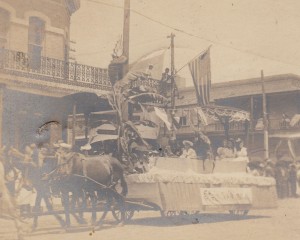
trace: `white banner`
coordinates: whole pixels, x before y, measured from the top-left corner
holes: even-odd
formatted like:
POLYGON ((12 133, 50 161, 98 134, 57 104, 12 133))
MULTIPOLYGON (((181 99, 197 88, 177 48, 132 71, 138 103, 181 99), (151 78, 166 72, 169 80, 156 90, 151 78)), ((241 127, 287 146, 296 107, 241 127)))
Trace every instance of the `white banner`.
POLYGON ((252 193, 251 188, 200 188, 202 203, 204 205, 210 206, 231 205, 247 205, 252 204, 252 193))

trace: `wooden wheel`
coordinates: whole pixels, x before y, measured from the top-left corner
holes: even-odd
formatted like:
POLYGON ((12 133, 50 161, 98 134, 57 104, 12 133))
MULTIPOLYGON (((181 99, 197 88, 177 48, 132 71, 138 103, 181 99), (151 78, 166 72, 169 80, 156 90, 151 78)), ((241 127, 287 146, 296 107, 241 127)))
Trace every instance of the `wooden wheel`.
MULTIPOLYGON (((117 209, 113 209, 112 212, 113 217, 115 218, 118 223, 122 221, 122 214, 121 210, 117 209)), ((126 222, 131 220, 134 214, 134 210, 126 210, 125 213, 125 220, 124 218, 125 222, 126 222)))
POLYGON ((175 211, 165 211, 161 210, 160 212, 162 217, 173 217, 178 215, 179 214, 175 211))

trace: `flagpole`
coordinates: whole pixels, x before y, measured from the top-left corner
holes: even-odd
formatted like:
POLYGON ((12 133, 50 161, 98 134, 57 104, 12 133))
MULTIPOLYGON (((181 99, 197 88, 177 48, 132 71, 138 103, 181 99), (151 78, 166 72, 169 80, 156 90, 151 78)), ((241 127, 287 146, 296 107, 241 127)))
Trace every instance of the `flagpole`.
MULTIPOLYGON (((171 112, 172 118, 173 119, 175 115, 175 80, 174 78, 176 73, 175 72, 174 54, 174 42, 175 34, 173 33, 172 32, 170 36, 167 37, 171 39, 171 75, 171 112)), ((175 138, 175 129, 174 125, 173 120, 172 121, 171 129, 172 131, 172 138, 175 138)))

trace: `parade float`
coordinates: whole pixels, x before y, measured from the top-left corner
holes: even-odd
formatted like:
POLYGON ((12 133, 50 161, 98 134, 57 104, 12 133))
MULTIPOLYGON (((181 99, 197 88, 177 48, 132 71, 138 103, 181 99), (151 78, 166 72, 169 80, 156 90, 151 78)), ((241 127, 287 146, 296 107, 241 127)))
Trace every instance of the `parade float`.
MULTIPOLYGON (((277 204, 276 184, 273 178, 254 176, 246 172, 249 157, 228 158, 219 160, 212 156, 207 159, 201 159, 181 158, 177 156, 169 157, 151 156, 147 162, 149 170, 142 173, 130 174, 126 177, 129 187, 129 191, 126 198, 128 219, 133 216, 133 212, 139 210, 159 210, 163 216, 171 216, 179 214, 192 214, 197 212, 214 211, 228 211, 233 214, 244 215, 252 209, 275 208, 277 204)), ((143 127, 132 127, 139 126, 132 121, 130 131, 136 131, 139 138, 139 144, 148 146, 147 141, 151 138, 159 141, 162 135, 156 133, 157 128, 163 129, 164 134, 168 139, 176 138, 176 109, 175 104, 176 90, 174 66, 171 66, 171 73, 167 81, 153 79, 143 72, 129 72, 125 77, 114 84, 114 95, 110 101, 114 109, 118 111, 120 120, 124 118, 124 106, 126 110, 126 121, 133 119, 134 113, 127 109, 139 109, 142 113, 143 119, 152 122, 153 116, 157 117, 153 121, 155 132, 151 128, 152 133, 151 137, 145 137, 146 130, 142 131, 143 127), (169 94, 165 94, 165 89, 170 89, 169 94), (157 123, 158 118, 162 124, 157 123), (167 88, 164 84, 168 84, 167 88)), ((188 110, 200 113, 200 119, 204 117, 223 123, 226 137, 228 137, 227 124, 232 121, 245 122, 249 121, 249 113, 239 109, 207 104, 200 105, 188 110)), ((129 159, 131 154, 128 150, 128 143, 131 138, 125 135, 129 126, 120 127, 119 148, 129 159)), ((200 59, 206 58, 209 62, 209 52, 206 51, 196 57, 200 59)), ((201 88, 195 84, 197 95, 201 88)), ((142 66, 147 66, 146 61, 142 61, 142 66)), ((153 149, 157 152, 162 149, 153 149)), ((203 70, 203 65, 198 68, 203 70)), ((201 133, 207 141, 207 137, 201 133)), ((124 124, 125 121, 118 121, 124 124)), ((210 64, 205 62, 206 66, 210 64)))

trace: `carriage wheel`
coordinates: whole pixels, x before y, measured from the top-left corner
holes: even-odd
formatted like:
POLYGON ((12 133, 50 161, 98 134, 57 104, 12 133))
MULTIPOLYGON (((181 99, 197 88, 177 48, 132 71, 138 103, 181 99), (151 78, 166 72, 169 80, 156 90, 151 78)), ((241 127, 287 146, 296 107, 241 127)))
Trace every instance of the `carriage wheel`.
POLYGON ((178 215, 176 211, 165 211, 161 210, 160 213, 161 213, 161 217, 173 217, 178 215))
MULTIPOLYGON (((115 218, 118 223, 119 223, 123 220, 121 219, 122 217, 122 212, 118 209, 113 209, 112 212, 113 217, 115 218)), ((134 214, 134 210, 126 210, 125 213, 125 222, 130 221, 132 218, 134 214)))
POLYGON ((238 216, 246 216, 248 214, 249 210, 229 210, 229 212, 231 215, 238 216))

